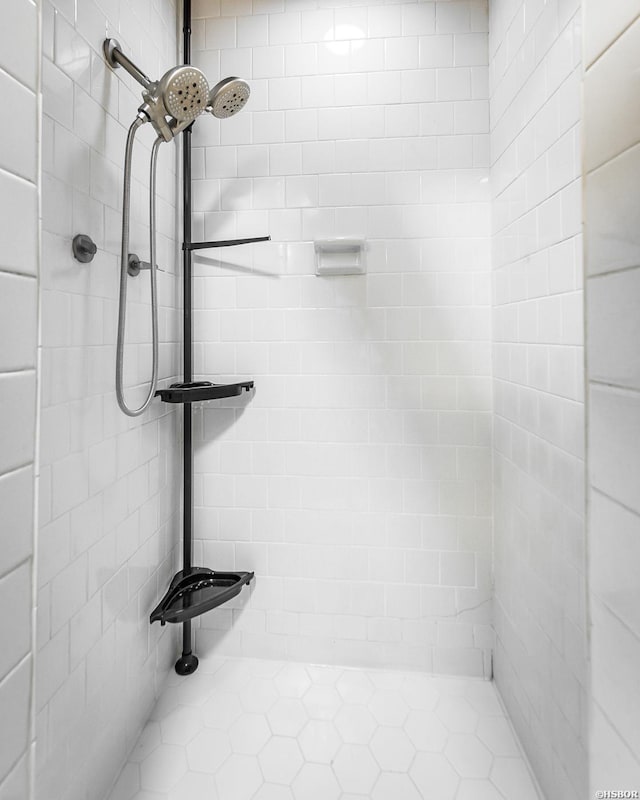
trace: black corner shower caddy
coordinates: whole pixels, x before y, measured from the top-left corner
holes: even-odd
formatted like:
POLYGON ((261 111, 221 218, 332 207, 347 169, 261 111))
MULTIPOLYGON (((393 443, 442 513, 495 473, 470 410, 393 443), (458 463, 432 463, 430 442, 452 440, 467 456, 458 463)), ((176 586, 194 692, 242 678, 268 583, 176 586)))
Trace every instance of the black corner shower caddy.
MULTIPOLYGON (((254 382, 250 380, 227 384, 218 384, 193 380, 192 351, 193 340, 192 329, 192 253, 196 250, 240 245, 270 240, 270 236, 217 241, 192 242, 191 210, 192 172, 191 148, 192 124, 182 132, 183 244, 183 344, 184 380, 156 392, 163 402, 183 404, 183 568, 173 578, 167 591, 150 616, 150 622, 183 624, 182 654, 174 666, 179 675, 190 675, 198 668, 198 660, 192 649, 192 619, 232 599, 254 578, 254 572, 220 572, 192 565, 193 513, 193 434, 192 403, 237 396, 254 388, 254 382)), ((183 0, 183 39, 184 63, 189 65, 191 58, 191 0, 183 0)))
POLYGON ((155 396, 159 396, 163 402, 188 404, 195 402, 226 398, 240 395, 244 391, 249 392, 254 386, 254 382, 250 380, 229 384, 216 384, 206 381, 201 381, 185 383, 174 383, 167 388, 156 391, 155 396))
POLYGON ((240 592, 243 586, 249 584, 254 576, 254 572, 216 572, 207 568, 192 567, 188 570, 181 570, 174 577, 164 597, 149 617, 151 622, 158 621, 163 625, 167 623, 183 623, 230 600, 240 592))

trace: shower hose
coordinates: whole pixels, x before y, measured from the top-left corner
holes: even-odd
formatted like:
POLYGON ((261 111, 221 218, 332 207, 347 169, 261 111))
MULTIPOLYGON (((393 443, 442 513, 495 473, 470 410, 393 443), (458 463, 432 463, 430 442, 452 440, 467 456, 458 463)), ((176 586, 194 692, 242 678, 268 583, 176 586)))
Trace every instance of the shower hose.
POLYGON ((130 227, 131 183, 131 168, 133 147, 136 133, 139 127, 149 120, 140 112, 129 129, 126 142, 125 155, 122 224, 122 232, 120 282, 117 339, 116 368, 116 394, 119 407, 127 415, 133 417, 140 415, 147 409, 152 400, 156 390, 158 374, 158 324, 156 258, 156 173, 158 148, 164 139, 158 136, 152 148, 150 164, 150 192, 149 199, 150 221, 150 270, 152 342, 152 375, 148 394, 142 405, 137 408, 132 408, 127 405, 124 395, 123 376, 127 294, 130 227))

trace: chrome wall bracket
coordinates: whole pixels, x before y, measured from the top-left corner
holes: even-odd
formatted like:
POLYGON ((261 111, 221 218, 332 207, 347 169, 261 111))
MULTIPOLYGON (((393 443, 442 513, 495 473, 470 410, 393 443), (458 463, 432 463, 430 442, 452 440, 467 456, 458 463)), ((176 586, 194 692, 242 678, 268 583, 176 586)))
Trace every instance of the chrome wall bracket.
POLYGON ((144 89, 149 90, 153 83, 150 78, 127 57, 122 51, 120 43, 116 39, 110 38, 103 41, 103 52, 105 59, 111 68, 116 69, 122 66, 136 81, 142 85, 144 89))
POLYGON ((129 253, 127 264, 127 271, 130 277, 137 277, 141 270, 149 270, 151 266, 150 262, 141 261, 137 254, 133 253, 129 253))
POLYGON ((91 237, 85 234, 77 234, 72 241, 72 248, 73 254, 76 260, 82 263, 88 263, 92 261, 97 251, 97 247, 91 238, 91 237))

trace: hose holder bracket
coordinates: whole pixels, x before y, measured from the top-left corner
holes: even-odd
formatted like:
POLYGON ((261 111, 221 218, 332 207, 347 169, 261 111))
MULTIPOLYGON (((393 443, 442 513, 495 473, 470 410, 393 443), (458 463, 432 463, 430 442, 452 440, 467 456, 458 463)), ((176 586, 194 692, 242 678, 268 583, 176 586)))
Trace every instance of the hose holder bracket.
POLYGON ((127 271, 130 277, 137 277, 141 270, 147 270, 151 268, 150 262, 141 261, 137 254, 129 252, 127 264, 127 271))

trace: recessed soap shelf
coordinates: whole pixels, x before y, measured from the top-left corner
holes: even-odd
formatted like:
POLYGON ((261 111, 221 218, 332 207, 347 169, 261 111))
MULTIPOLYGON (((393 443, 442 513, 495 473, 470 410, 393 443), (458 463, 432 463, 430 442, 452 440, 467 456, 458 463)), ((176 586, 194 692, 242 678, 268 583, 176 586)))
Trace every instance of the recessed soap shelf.
POLYGON ((366 261, 365 257, 366 243, 364 239, 344 238, 314 241, 314 246, 316 261, 316 276, 351 275, 363 274, 366 272, 366 261))

